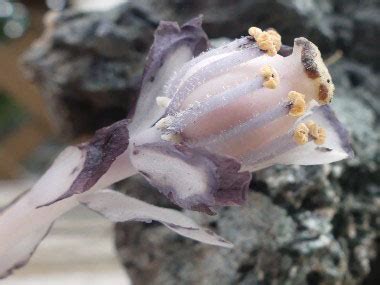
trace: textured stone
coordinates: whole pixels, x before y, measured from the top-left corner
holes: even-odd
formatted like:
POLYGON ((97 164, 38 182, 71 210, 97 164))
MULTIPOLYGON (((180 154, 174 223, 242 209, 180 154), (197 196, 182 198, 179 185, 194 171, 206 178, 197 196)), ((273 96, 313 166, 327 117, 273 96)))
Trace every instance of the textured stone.
POLYGON ((30 76, 40 87, 51 110, 52 116, 55 120, 63 136, 76 136, 91 133, 101 127, 106 126, 115 121, 125 118, 137 95, 140 78, 144 64, 144 59, 153 39, 155 24, 146 19, 143 13, 138 12, 125 5, 109 11, 85 13, 68 10, 62 12, 49 24, 46 33, 24 56, 24 64, 30 76))
POLYGON ((229 0, 178 0, 180 1, 166 0, 160 1, 153 6, 149 0, 131 0, 132 3, 144 11, 156 20, 164 19, 182 21, 200 14, 204 14, 204 27, 210 38, 228 37, 233 38, 239 37, 247 33, 248 27, 255 25, 265 28, 273 27, 279 31, 283 36, 285 43, 292 43, 293 38, 301 35, 319 43, 324 49, 333 50, 333 33, 330 24, 325 18, 332 13, 333 9, 331 1, 323 0, 302 1, 298 0, 229 0))
POLYGON ((156 21, 163 19, 174 20, 182 22, 199 14, 204 14, 204 27, 210 38, 228 37, 234 38, 246 33, 248 27, 255 25, 264 28, 272 27, 278 30, 283 37, 283 41, 290 45, 295 37, 303 36, 318 44, 319 48, 325 53, 332 53, 339 49, 351 57, 380 69, 379 40, 380 18, 378 17, 380 9, 379 1, 375 0, 358 1, 334 0, 310 0, 306 1, 298 0, 174 0, 162 0, 152 5, 150 0, 130 0, 133 5, 137 6, 148 14, 156 21))

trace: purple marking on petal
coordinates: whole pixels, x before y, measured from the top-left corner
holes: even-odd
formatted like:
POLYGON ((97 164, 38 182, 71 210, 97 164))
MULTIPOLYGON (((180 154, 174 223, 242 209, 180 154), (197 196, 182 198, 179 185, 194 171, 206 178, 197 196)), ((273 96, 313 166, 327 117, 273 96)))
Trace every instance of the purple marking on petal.
POLYGON ((83 168, 77 176, 67 191, 56 199, 39 207, 47 206, 63 199, 65 199, 73 195, 82 193, 90 189, 108 170, 116 159, 118 157, 125 152, 129 144, 128 120, 124 119, 113 124, 111 126, 105 127, 97 131, 89 143, 84 144, 80 146, 86 152, 86 156, 83 168))
POLYGON ((171 223, 166 223, 167 226, 174 229, 182 229, 191 230, 195 230, 193 231, 199 230, 199 228, 193 227, 186 227, 171 223))
POLYGON ((175 132, 181 132, 189 124, 195 122, 197 117, 200 117, 219 108, 223 107, 231 103, 238 98, 249 94, 262 87, 263 79, 262 77, 257 77, 247 82, 245 82, 238 85, 217 95, 212 97, 198 105, 189 108, 182 112, 181 111, 181 116, 177 116, 172 125, 167 129, 175 132))
POLYGON ((217 155, 200 148, 194 149, 184 145, 175 145, 165 142, 160 142, 134 146, 140 152, 132 158, 132 163, 147 179, 151 184, 175 203, 183 208, 200 211, 208 213, 212 213, 212 206, 241 205, 245 200, 245 196, 248 189, 251 176, 250 172, 240 172, 240 163, 233 158, 217 155))
POLYGON ((315 148, 317 150, 323 152, 329 152, 333 151, 333 149, 326 147, 321 147, 319 146, 315 148))
POLYGON ((201 26, 202 24, 202 17, 200 16, 189 21, 180 27, 176 22, 161 21, 155 33, 154 42, 149 52, 149 53, 143 75, 142 85, 148 81, 152 82, 157 72, 162 65, 165 58, 168 55, 179 46, 186 44, 186 45, 190 46, 193 51, 193 55, 196 56, 208 48, 209 46, 208 38, 201 26))
MULTIPOLYGON (((181 104, 185 98, 197 88, 212 78, 229 71, 235 67, 243 63, 253 59, 264 54, 257 46, 256 44, 251 44, 246 46, 246 48, 240 51, 233 52, 225 57, 215 61, 201 68, 188 78, 187 78, 182 86, 177 87, 178 83, 172 84, 174 88, 178 88, 175 93, 170 97, 174 98, 168 108, 168 114, 172 114, 179 109, 181 104)), ((168 92, 170 95, 170 90, 168 92)))
POLYGON ((184 64, 203 51, 205 51, 209 46, 208 38, 201 26, 202 22, 202 17, 197 17, 186 23, 180 28, 176 22, 168 22, 162 21, 156 31, 154 37, 154 41, 149 53, 143 75, 140 94, 134 111, 129 114, 134 116, 129 128, 132 135, 140 129, 152 126, 165 113, 165 109, 157 106, 156 101, 157 96, 163 96, 165 86, 175 72, 181 68, 184 64))
POLYGON ((330 124, 338 135, 340 139, 342 149, 347 153, 349 158, 353 158, 354 157, 354 153, 351 145, 351 141, 350 136, 348 131, 337 118, 334 112, 329 105, 323 105, 319 107, 319 110, 323 113, 324 117, 328 120, 330 124))

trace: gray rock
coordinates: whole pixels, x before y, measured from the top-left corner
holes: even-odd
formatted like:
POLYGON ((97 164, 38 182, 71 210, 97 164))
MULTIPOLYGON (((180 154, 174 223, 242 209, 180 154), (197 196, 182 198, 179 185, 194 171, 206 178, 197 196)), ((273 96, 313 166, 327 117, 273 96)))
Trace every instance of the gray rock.
POLYGON ((295 37, 300 36, 304 36, 318 43, 325 50, 333 51, 334 34, 330 24, 327 19, 332 12, 333 8, 331 1, 325 0, 299 1, 301 0, 227 0, 167 0, 159 1, 152 6, 150 0, 131 0, 132 3, 150 15, 157 21, 163 19, 173 20, 181 22, 200 14, 204 14, 204 27, 210 38, 228 37, 235 38, 245 34, 250 26, 255 25, 265 28, 273 27, 279 31, 283 36, 284 43, 292 44, 295 37))
POLYGON ((379 41, 380 28, 378 15, 380 10, 379 1, 375 0, 356 1, 338 0, 331 1, 327 0, 230 0, 168 0, 156 1, 155 5, 151 5, 151 0, 131 0, 129 1, 147 13, 156 21, 163 19, 174 20, 182 22, 199 14, 204 14, 204 26, 206 31, 211 38, 227 37, 236 38, 246 33, 248 27, 255 25, 264 28, 272 27, 278 30, 283 37, 283 43, 292 44, 295 37, 303 36, 318 44, 319 48, 325 53, 332 53, 340 49, 348 56, 369 64, 378 69, 380 68, 379 41))
POLYGON ((144 64, 145 56, 152 42, 155 25, 141 13, 137 12, 128 5, 123 5, 112 10, 104 12, 85 13, 67 10, 62 11, 53 22, 48 25, 47 30, 40 40, 28 50, 24 57, 24 64, 29 76, 39 85, 51 110, 52 115, 60 129, 63 136, 77 136, 93 132, 97 129, 120 119, 125 118, 138 93, 139 81, 144 64))

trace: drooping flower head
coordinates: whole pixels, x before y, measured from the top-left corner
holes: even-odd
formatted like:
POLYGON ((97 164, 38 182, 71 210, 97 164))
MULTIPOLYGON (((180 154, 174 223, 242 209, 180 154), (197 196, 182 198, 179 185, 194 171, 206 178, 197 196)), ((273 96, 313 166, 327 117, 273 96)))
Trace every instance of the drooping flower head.
MULTIPOLYGON (((345 158, 351 154, 347 133, 335 117, 328 104, 332 101, 334 87, 331 77, 316 46, 305 38, 295 39, 293 48, 281 45, 281 36, 274 30, 263 31, 257 28, 250 28, 248 36, 204 53, 186 63, 180 68, 173 71, 164 84, 159 84, 165 88, 156 99, 157 106, 151 107, 156 109, 158 115, 151 120, 148 128, 139 129, 140 119, 131 122, 131 162, 151 183, 180 206, 190 209, 205 210, 210 212, 213 206, 221 205, 242 204, 250 177, 247 171, 253 171, 277 164, 300 164, 304 165, 327 163, 345 158)), ((164 41, 165 37, 156 36, 156 43, 164 41)), ((143 103, 139 102, 137 112, 143 103)), ((172 52, 168 57, 176 57, 172 52)))
POLYGON ((293 48, 281 44, 281 36, 274 30, 263 31, 254 27, 249 29, 249 35, 215 49, 210 49, 207 37, 201 27, 201 18, 196 18, 180 27, 174 22, 161 22, 157 30, 142 79, 141 92, 131 120, 123 120, 98 131, 90 142, 66 149, 34 187, 0 213, 0 276, 5 276, 26 263, 42 239, 48 232, 55 219, 78 204, 82 204, 114 221, 140 220, 144 221, 157 220, 170 229, 184 236, 207 243, 221 246, 230 247, 230 243, 208 230, 200 227, 178 211, 160 208, 110 190, 103 190, 115 182, 138 173, 142 175, 163 194, 176 204, 184 208, 213 214, 216 206, 239 205, 244 203, 251 176, 250 172, 276 164, 298 164, 303 165, 328 163, 346 158, 352 155, 347 133, 328 105, 332 100, 334 88, 331 78, 317 47, 305 38, 295 39, 293 48))

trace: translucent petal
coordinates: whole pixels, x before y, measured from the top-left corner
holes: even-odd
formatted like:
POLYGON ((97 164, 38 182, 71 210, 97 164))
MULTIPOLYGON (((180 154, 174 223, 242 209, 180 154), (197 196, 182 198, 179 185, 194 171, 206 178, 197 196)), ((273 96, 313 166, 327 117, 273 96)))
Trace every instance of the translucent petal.
POLYGON ((180 212, 175 210, 158 207, 139 200, 111 190, 104 190, 86 194, 80 198, 80 202, 114 222, 139 221, 149 222, 152 221, 158 221, 173 231, 183 236, 205 243, 229 248, 233 246, 232 244, 214 233, 211 230, 200 227, 191 219, 180 212))

